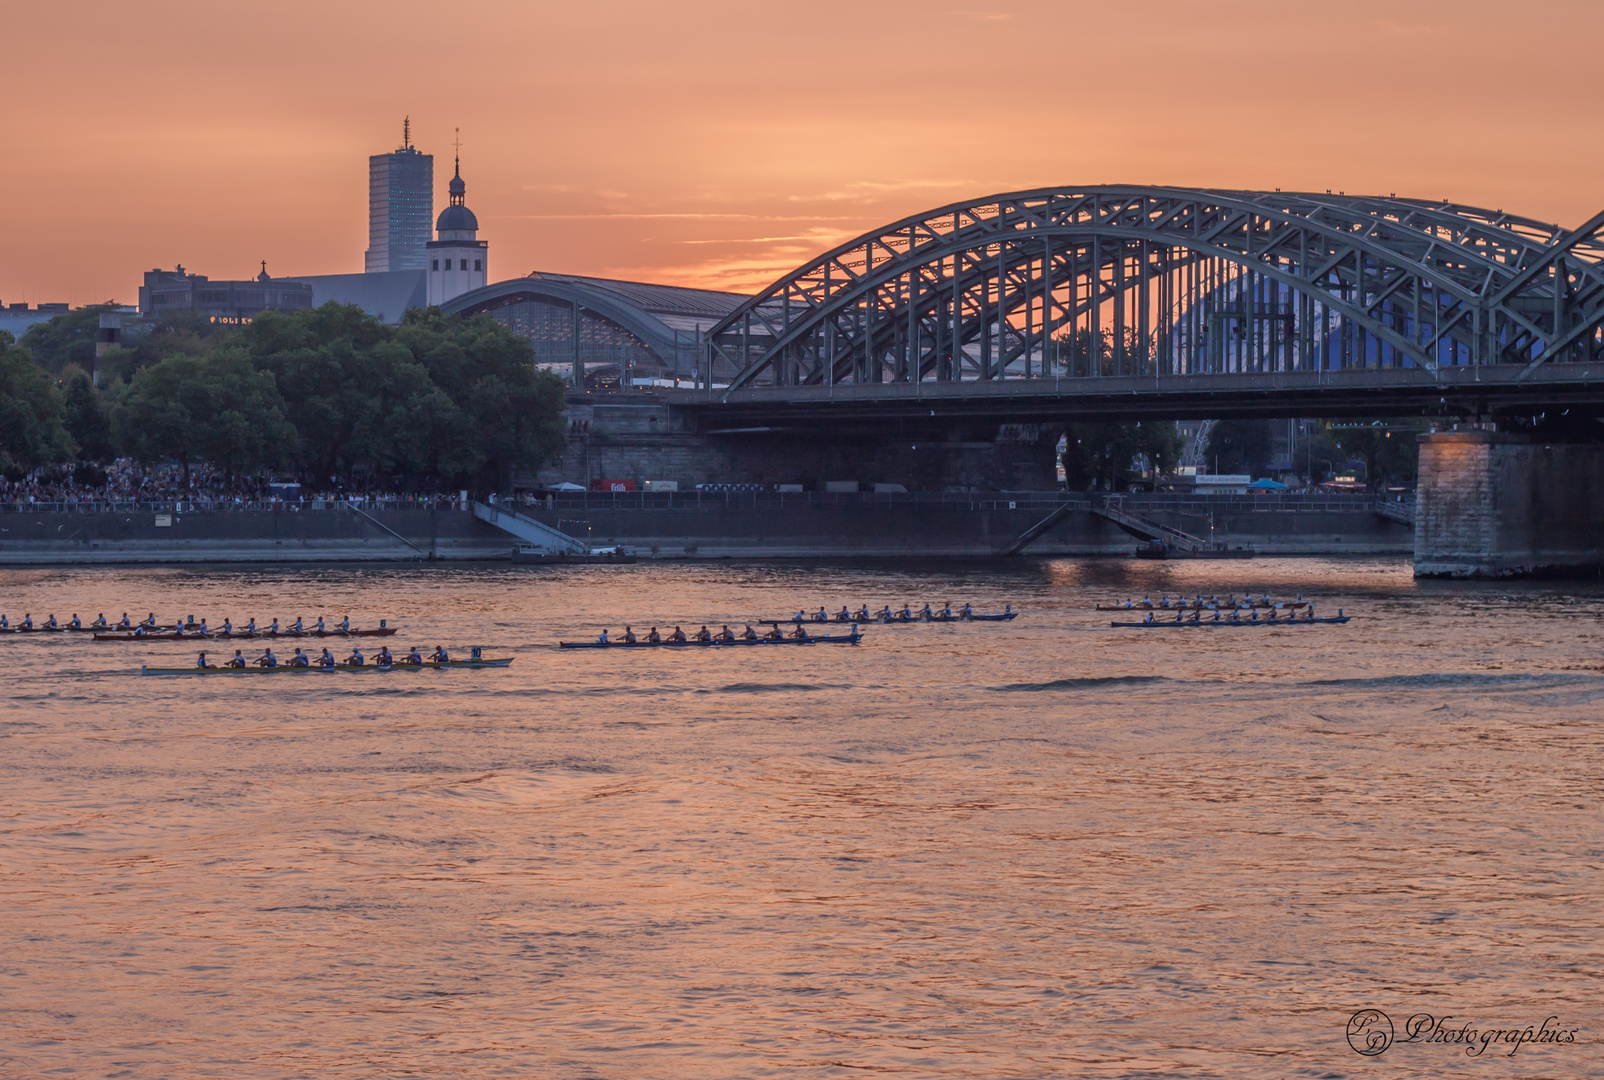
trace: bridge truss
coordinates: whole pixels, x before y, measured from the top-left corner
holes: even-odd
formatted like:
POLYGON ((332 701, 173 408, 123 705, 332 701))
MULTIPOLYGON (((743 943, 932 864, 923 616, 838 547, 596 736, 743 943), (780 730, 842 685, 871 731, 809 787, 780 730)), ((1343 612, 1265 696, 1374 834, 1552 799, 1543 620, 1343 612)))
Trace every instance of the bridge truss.
POLYGON ((1148 187, 1047 188, 950 205, 865 234, 782 277, 706 332, 705 385, 727 387, 726 401, 748 388, 1158 377, 1240 374, 1260 383, 1266 375, 1396 369, 1444 370, 1495 365, 1516 381, 1545 365, 1596 362, 1604 357, 1604 212, 1573 231, 1496 211, 1413 199, 1148 187))

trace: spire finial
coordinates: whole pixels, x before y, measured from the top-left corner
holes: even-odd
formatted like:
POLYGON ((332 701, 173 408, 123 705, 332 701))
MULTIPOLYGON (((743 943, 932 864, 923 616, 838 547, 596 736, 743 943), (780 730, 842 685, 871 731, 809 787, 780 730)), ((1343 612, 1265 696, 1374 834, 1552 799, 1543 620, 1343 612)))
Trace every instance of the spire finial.
POLYGON ((460 178, 460 127, 454 129, 455 135, 454 143, 455 153, 455 175, 460 178))

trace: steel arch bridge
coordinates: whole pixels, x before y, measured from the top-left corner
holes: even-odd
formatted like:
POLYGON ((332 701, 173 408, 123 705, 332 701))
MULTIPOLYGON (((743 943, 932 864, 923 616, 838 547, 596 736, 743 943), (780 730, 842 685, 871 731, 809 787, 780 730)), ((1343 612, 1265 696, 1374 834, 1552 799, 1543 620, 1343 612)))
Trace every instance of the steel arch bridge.
POLYGON ((703 384, 731 405, 765 388, 852 387, 867 405, 873 384, 894 398, 918 388, 996 398, 1000 385, 945 386, 1044 379, 1163 383, 1262 386, 1268 376, 1348 384, 1461 383, 1470 378, 1520 384, 1546 365, 1596 364, 1604 357, 1604 213, 1573 230, 1496 211, 1425 200, 1321 194, 1110 186, 1025 191, 945 206, 864 234, 779 279, 707 331, 703 384))

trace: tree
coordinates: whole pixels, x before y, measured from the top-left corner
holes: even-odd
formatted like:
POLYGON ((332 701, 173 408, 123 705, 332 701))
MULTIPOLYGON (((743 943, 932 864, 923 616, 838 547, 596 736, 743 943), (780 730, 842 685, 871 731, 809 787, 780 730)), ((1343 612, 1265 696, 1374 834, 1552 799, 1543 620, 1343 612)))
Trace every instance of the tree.
POLYGON ((63 370, 57 384, 63 401, 63 422, 76 447, 79 461, 105 462, 113 456, 109 410, 100 392, 84 369, 72 363, 63 370))
POLYGON ((13 479, 20 479, 26 472, 44 465, 65 462, 71 455, 74 445, 63 423, 61 396, 46 374, 24 349, 18 347, 11 333, 0 331, 0 470, 13 479))
POLYGON ((1272 456, 1272 421, 1258 420, 1225 420, 1217 423, 1210 432, 1205 452, 1206 464, 1217 473, 1262 476, 1266 471, 1272 456))
POLYGON ((56 315, 46 321, 32 325, 22 339, 21 344, 47 371, 56 374, 72 363, 87 369, 94 367, 96 342, 101 314, 116 311, 119 305, 108 303, 83 307, 56 315))
POLYGON ((184 469, 184 487, 189 488, 191 464, 199 459, 207 460, 231 475, 274 463, 280 454, 294 449, 295 429, 284 420, 282 404, 271 373, 257 370, 243 350, 224 350, 204 358, 176 356, 139 371, 112 411, 113 438, 131 456, 147 464, 176 458, 184 469))
POLYGON ((1070 424, 1066 428, 1066 447, 1063 459, 1067 484, 1073 490, 1090 490, 1099 485, 1110 491, 1124 489, 1135 477, 1134 464, 1139 457, 1145 457, 1154 470, 1162 472, 1172 470, 1179 458, 1184 443, 1174 422, 1070 424))

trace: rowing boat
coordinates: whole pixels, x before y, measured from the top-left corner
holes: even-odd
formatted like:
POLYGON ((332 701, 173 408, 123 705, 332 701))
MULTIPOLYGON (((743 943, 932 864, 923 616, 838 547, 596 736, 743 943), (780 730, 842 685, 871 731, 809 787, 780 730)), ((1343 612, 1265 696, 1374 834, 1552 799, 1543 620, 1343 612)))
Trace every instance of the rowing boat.
POLYGON ((860 627, 875 626, 895 626, 938 623, 990 622, 1011 621, 1019 615, 1018 611, 988 614, 976 614, 966 617, 958 615, 947 616, 933 615, 928 618, 918 614, 903 619, 900 615, 893 615, 889 620, 876 615, 865 621, 855 617, 849 620, 843 620, 836 617, 824 620, 813 617, 800 620, 793 616, 787 619, 764 619, 756 621, 759 625, 812 626, 856 626, 860 627))
POLYGON ((1158 620, 1151 622, 1126 622, 1114 621, 1110 623, 1111 627, 1144 629, 1167 628, 1234 628, 1257 627, 1296 627, 1326 624, 1345 624, 1352 618, 1340 614, 1334 617, 1301 618, 1297 619, 1220 621, 1158 620))
POLYGON ((372 673, 434 669, 459 669, 504 668, 510 666, 513 657, 426 662, 419 664, 404 664, 351 666, 337 665, 333 667, 311 666, 246 667, 170 668, 141 667, 140 675, 233 675, 237 676, 293 673, 297 674, 372 673))
POLYGON ((1143 612, 1208 611, 1292 609, 1301 609, 1308 606, 1308 601, 1286 601, 1281 602, 1242 604, 1234 605, 1228 602, 1206 603, 1199 605, 1191 603, 1172 604, 1167 606, 1136 603, 1130 605, 1118 604, 1109 605, 1101 604, 1095 606, 1095 610, 1109 612, 1143 612))
POLYGON ((669 648, 753 646, 832 644, 858 644, 865 635, 855 632, 849 635, 819 635, 801 639, 789 637, 777 640, 766 638, 751 640, 741 638, 731 641, 715 639, 708 641, 689 640, 652 642, 648 641, 627 642, 621 641, 559 642, 559 649, 605 649, 616 648, 631 649, 664 647, 669 648))
POLYGON ((382 627, 374 629, 342 631, 338 630, 310 630, 299 632, 284 630, 277 632, 259 631, 252 633, 211 631, 204 635, 197 632, 187 632, 181 635, 174 632, 151 633, 143 635, 128 633, 95 633, 93 641, 213 641, 319 638, 334 638, 391 636, 397 633, 397 628, 382 627))

